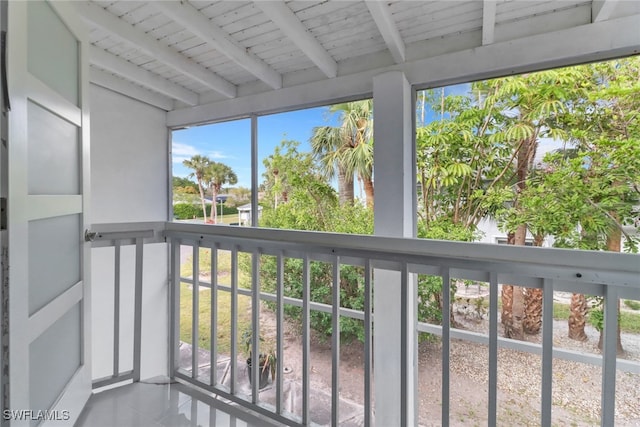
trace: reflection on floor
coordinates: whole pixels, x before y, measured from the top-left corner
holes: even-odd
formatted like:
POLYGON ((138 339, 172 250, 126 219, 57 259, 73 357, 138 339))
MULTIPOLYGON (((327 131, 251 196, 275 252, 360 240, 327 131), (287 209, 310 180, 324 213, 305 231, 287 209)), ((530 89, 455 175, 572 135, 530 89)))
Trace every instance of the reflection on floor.
POLYGON ((257 414, 253 414, 242 408, 230 405, 179 383, 165 384, 135 383, 95 394, 91 397, 76 426, 81 427, 148 427, 169 426, 173 427, 192 426, 233 426, 240 427, 280 425, 257 414))

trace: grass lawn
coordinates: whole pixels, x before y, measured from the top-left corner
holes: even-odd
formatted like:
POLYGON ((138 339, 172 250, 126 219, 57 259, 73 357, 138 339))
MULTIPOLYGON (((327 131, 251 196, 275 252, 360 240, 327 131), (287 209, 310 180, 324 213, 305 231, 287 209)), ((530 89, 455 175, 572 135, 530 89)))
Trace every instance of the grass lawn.
MULTIPOLYGON (((640 314, 625 311, 621 311, 620 316, 620 324, 621 332, 640 334, 640 314)), ((563 304, 554 302, 554 319, 559 320, 568 320, 570 312, 570 306, 567 304, 563 304)))
MULTIPOLYGON (((227 292, 219 291, 217 305, 217 322, 218 354, 230 354, 231 308, 231 295, 227 292)), ((193 292, 190 284, 182 283, 180 291, 180 340, 191 344, 192 338, 192 302, 193 292)), ((210 349, 211 289, 202 289, 199 294, 199 348, 210 349)), ((242 351, 241 338, 242 332, 251 326, 250 303, 250 298, 244 296, 238 298, 238 318, 237 323, 239 350, 242 351)))
MULTIPOLYGON (((231 314, 231 296, 229 292, 219 290, 217 305, 217 324, 218 352, 222 354, 230 354, 231 314)), ((192 334, 192 301, 193 295, 192 286, 187 283, 181 283, 180 292, 180 340, 191 344, 192 334)), ((199 297, 199 317, 198 321, 199 339, 199 348, 210 349, 211 289, 200 288, 199 297)), ((238 296, 237 318, 238 343, 241 343, 242 332, 251 327, 251 316, 250 312, 251 302, 250 298, 246 296, 238 296)), ((230 285, 231 255, 230 251, 218 251, 218 283, 225 285, 230 285)), ((199 263, 200 271, 204 273, 209 272, 211 267, 211 250, 200 248, 199 263)), ((191 255, 181 266, 181 277, 191 277, 193 264, 191 255)), ((239 267, 238 272, 238 283, 240 287, 250 287, 250 278, 239 267)), ((237 348, 242 352, 242 345, 237 348)), ((244 254, 239 254, 240 259, 244 254)))

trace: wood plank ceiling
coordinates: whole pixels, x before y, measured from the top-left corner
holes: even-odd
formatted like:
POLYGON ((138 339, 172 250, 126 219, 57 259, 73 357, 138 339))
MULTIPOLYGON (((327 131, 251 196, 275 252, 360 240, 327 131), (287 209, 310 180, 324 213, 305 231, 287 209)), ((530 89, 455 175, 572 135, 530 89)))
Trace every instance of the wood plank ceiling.
POLYGON ((134 96, 141 93, 147 101, 167 110, 278 89, 306 82, 329 79, 371 66, 376 67, 425 58, 440 53, 494 43, 590 23, 631 13, 640 13, 636 2, 577 0, 525 0, 373 1, 146 1, 117 1, 95 0, 75 4, 89 27, 91 78, 94 83, 134 96))

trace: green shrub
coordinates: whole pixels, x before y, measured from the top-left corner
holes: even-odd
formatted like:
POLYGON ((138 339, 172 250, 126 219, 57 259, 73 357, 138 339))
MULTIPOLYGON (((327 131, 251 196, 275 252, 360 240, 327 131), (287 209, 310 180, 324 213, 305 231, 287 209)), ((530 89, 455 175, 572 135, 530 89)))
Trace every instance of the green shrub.
MULTIPOLYGON (((180 220, 191 219, 195 218, 202 219, 202 208, 201 204, 178 203, 173 206, 173 213, 175 218, 180 220)), ((225 215, 237 214, 238 212, 236 207, 234 207, 223 205, 222 214, 225 215)), ((206 209, 207 217, 209 217, 211 213, 211 209, 212 205, 206 205, 206 209)), ((220 212, 220 205, 218 205, 217 209, 218 215, 220 212)))
MULTIPOLYGON (((281 204, 277 209, 265 209, 261 221, 261 226, 277 228, 363 234, 371 234, 373 230, 373 214, 371 210, 359 204, 339 207, 333 198, 317 199, 298 197, 281 204)), ((340 265, 340 291, 341 307, 357 310, 364 310, 364 269, 360 267, 340 265)), ((314 302, 332 304, 332 265, 324 262, 311 262, 309 271, 310 285, 310 300, 314 302)), ((295 258, 286 258, 284 265, 284 296, 302 299, 303 287, 302 282, 303 260, 295 258)), ((264 256, 261 261, 260 269, 261 289, 266 292, 276 293, 276 258, 264 256)), ((340 317, 340 330, 342 339, 348 342, 354 339, 364 340, 364 326, 362 320, 340 317)), ((332 315, 312 309, 310 319, 310 325, 320 336, 329 337, 332 333, 332 315)), ((301 308, 287 304, 284 309, 287 319, 301 323, 301 308)), ((273 309, 275 304, 266 304, 273 309)), ((243 268, 250 267, 244 264, 243 268)))
POLYGON ((640 303, 639 301, 629 300, 624 300, 624 304, 629 308, 633 310, 640 310, 640 303))
MULTIPOLYGON (((442 296, 442 278, 439 276, 418 275, 418 321, 436 324, 442 324, 443 299, 442 296)), ((427 224, 423 221, 418 221, 418 236, 422 238, 443 240, 472 241, 477 237, 473 228, 469 228, 453 223, 447 219, 434 221, 427 224)), ((454 298, 457 288, 455 284, 456 280, 451 279, 450 294, 451 320, 454 321, 453 314, 453 309, 454 298)), ((431 339, 428 334, 421 334, 421 338, 431 339)))
POLYGON ((192 204, 182 203, 178 203, 173 206, 173 214, 176 219, 190 219, 194 218, 202 217, 202 210, 201 206, 192 204))

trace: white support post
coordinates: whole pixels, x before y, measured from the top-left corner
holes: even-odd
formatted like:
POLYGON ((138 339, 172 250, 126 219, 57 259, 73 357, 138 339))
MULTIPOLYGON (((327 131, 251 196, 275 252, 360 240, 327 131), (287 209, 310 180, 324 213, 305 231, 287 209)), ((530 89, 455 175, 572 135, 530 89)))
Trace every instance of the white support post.
MULTIPOLYGON (((376 269, 374 273, 374 341, 375 421, 377 425, 417 425, 416 410, 417 363, 416 322, 416 279, 414 274, 407 274, 404 284, 401 272, 376 269), (406 297, 402 297, 402 286, 407 286, 406 297)), ((416 228, 414 211, 415 185, 415 162, 412 119, 413 115, 411 88, 404 74, 399 71, 391 71, 373 77, 374 111, 374 130, 375 140, 374 155, 376 196, 374 210, 375 235, 393 237, 414 237, 416 228)))

